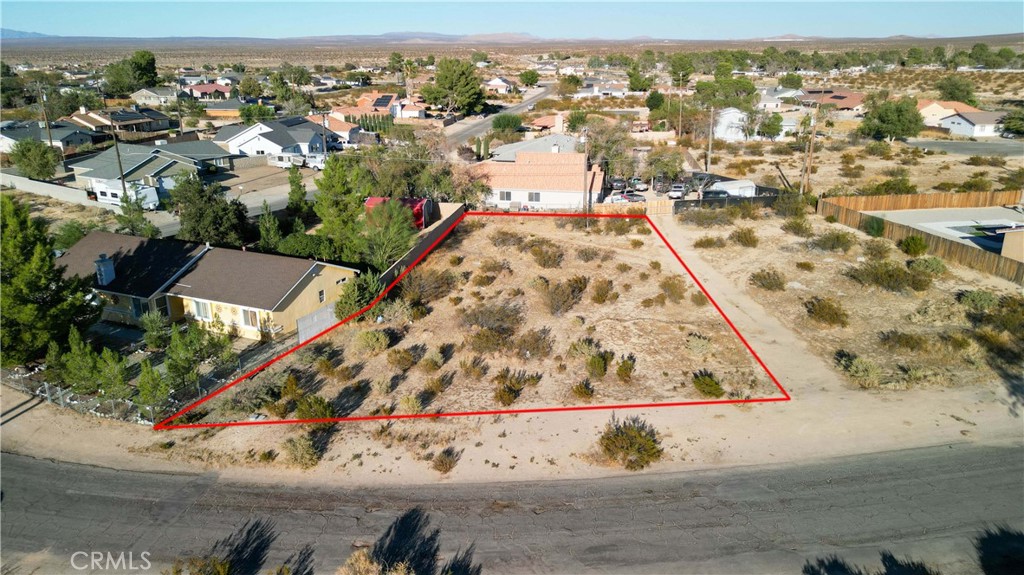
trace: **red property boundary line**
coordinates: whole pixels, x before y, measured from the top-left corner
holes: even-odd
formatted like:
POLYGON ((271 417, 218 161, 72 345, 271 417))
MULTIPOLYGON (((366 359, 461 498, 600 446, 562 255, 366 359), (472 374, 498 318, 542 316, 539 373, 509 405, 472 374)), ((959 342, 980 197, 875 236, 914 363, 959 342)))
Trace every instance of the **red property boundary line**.
POLYGON ((239 377, 205 397, 194 402, 153 426, 155 430, 208 428, 215 427, 243 427, 259 425, 277 425, 411 419, 428 419, 446 417, 487 416, 491 415, 634 409, 710 405, 765 403, 790 401, 791 397, 772 372, 651 219, 645 214, 596 214, 519 212, 515 213, 467 211, 454 222, 417 258, 399 275, 368 305, 302 343, 273 358, 239 377), (322 337, 340 326, 356 318, 374 307, 417 265, 429 254, 466 218, 471 217, 540 217, 608 219, 643 219, 650 226, 764 371, 783 395, 774 397, 734 400, 710 400, 609 405, 596 405, 457 412, 344 417, 339 418, 220 422, 177 424, 171 422, 322 337))

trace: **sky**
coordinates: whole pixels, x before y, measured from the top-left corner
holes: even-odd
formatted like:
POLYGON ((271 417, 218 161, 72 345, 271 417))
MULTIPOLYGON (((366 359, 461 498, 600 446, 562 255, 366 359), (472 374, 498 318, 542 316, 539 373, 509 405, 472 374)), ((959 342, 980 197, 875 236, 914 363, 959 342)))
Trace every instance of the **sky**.
POLYGON ((285 0, 252 0, 221 2, 80 1, 64 2, 0 0, 0 27, 60 36, 159 37, 192 36, 278 38, 415 31, 457 34, 527 33, 544 38, 581 38, 626 39, 639 36, 684 40, 761 38, 789 34, 832 37, 883 37, 895 35, 954 37, 1024 32, 1024 2, 912 2, 890 1, 867 3, 828 1, 781 2, 685 2, 637 3, 592 1, 585 3, 476 0, 471 2, 289 2, 285 0))

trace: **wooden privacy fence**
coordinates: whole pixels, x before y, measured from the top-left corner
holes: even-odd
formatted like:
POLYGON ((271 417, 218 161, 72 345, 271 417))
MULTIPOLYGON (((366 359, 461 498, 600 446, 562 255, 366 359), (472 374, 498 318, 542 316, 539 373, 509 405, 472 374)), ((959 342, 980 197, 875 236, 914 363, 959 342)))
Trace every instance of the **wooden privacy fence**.
MULTIPOLYGON (((819 201, 817 210, 820 215, 835 217, 837 222, 852 228, 863 229, 867 219, 878 217, 861 213, 861 211, 893 211, 909 209, 962 208, 1014 205, 1022 202, 1024 193, 1017 191, 1004 192, 988 192, 874 196, 859 196, 824 198, 819 201)), ((884 220, 883 237, 897 242, 911 235, 918 235, 926 241, 929 254, 1024 285, 1024 263, 953 240, 945 238, 905 225, 884 220)))

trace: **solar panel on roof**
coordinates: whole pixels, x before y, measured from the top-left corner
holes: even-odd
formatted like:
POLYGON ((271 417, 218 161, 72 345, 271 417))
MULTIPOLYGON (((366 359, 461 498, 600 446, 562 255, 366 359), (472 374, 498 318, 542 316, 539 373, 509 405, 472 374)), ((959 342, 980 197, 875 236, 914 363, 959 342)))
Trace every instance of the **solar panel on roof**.
POLYGON ((378 98, 373 102, 373 107, 385 107, 389 105, 391 100, 391 96, 383 96, 378 98))

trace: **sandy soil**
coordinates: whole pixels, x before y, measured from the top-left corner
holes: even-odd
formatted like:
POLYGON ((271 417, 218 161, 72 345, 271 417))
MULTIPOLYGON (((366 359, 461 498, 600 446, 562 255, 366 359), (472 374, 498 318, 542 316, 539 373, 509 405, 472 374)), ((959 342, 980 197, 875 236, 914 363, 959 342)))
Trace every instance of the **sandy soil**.
POLYGON ((63 202, 47 196, 26 193, 15 190, 4 190, 4 194, 9 195, 20 203, 30 207, 30 213, 32 217, 40 217, 48 224, 51 231, 55 231, 61 224, 71 221, 78 221, 86 224, 93 223, 102 228, 111 228, 117 224, 113 212, 104 209, 63 202))
MULTIPOLYGON (((998 379, 957 386, 929 385, 902 391, 862 390, 844 380, 812 344, 778 320, 771 301, 760 302, 743 281, 736 280, 689 247, 696 232, 681 227, 665 216, 655 222, 792 396, 791 402, 740 406, 736 405, 647 409, 616 413, 642 416, 661 432, 667 457, 646 472, 662 472, 725 466, 794 462, 835 456, 965 442, 1022 445, 1020 412, 998 379)), ((277 441, 300 432, 279 426, 199 432, 190 430, 155 432, 135 425, 98 421, 42 404, 3 426, 3 450, 113 467, 191 471, 214 469, 227 478, 243 481, 360 485, 548 479, 622 474, 622 470, 595 464, 595 441, 609 416, 607 412, 537 414, 394 423, 385 435, 372 436, 377 423, 345 424, 323 462, 311 471, 300 471, 278 462, 263 464, 245 450, 265 442, 270 432, 277 441), (415 453, 449 444, 464 450, 458 466, 443 478, 415 453), (159 446, 168 440, 176 443, 168 450, 159 446), (227 456, 229 446, 237 455, 227 456)), ((3 388, 4 406, 20 403, 22 394, 3 388)), ((967 285, 993 282, 956 270, 967 285)))

